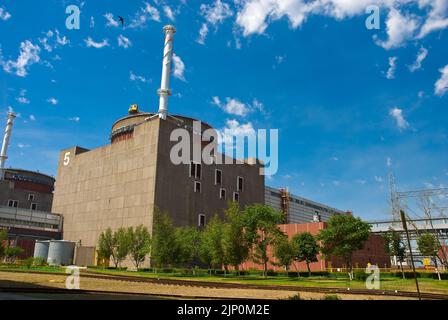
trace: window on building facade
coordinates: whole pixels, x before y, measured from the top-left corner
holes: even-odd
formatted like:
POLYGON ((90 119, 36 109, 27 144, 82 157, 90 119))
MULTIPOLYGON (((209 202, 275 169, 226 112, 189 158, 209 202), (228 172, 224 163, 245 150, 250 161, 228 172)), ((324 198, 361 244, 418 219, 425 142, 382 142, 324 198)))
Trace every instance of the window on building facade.
POLYGON ((192 162, 190 164, 190 177, 193 177, 197 179, 201 179, 201 164, 192 162))
POLYGON ((198 226, 200 227, 204 227, 206 223, 206 216, 203 214, 199 214, 198 219, 198 226))
POLYGON ((37 203, 31 203, 31 205, 30 209, 33 210, 37 210, 37 203))
POLYGON ((220 199, 224 199, 225 201, 226 197, 226 190, 222 188, 220 190, 220 199))
POLYGON ((195 180, 194 188, 194 192, 199 193, 201 193, 201 183, 196 181, 195 180))
POLYGON ((29 194, 28 197, 29 202, 30 201, 34 201, 35 199, 35 195, 33 194, 29 194))
POLYGON ((239 202, 239 193, 235 192, 233 194, 233 201, 235 202, 239 202))
POLYGON ((18 206, 18 200, 8 200, 8 206, 11 207, 17 208, 18 206))
POLYGON ((243 178, 238 176, 237 179, 237 191, 243 191, 243 178))
POLYGON ((215 185, 222 185, 222 171, 218 169, 216 169, 215 172, 215 185))

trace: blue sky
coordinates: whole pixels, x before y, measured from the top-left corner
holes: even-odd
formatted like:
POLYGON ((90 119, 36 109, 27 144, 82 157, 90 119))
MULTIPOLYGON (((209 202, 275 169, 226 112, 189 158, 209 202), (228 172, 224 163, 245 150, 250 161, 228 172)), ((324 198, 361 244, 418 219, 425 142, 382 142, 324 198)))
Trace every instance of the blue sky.
POLYGON ((21 115, 15 124, 7 165, 56 174, 59 150, 75 145, 91 148, 107 144, 112 123, 126 113, 130 104, 137 103, 144 111, 157 111, 158 105, 157 90, 160 84, 163 26, 169 23, 176 26, 174 49, 177 58, 171 85, 173 92, 169 106, 170 112, 199 118, 220 129, 229 128, 239 133, 264 128, 279 129, 279 172, 265 182, 276 187, 287 187, 294 193, 345 210, 353 210, 355 214, 367 219, 388 218, 388 172, 394 172, 399 190, 448 186, 448 0, 305 0, 137 1, 61 1, 1 0, 0 5, 0 109, 3 119, 10 108, 21 115), (81 9, 80 30, 67 30, 65 8, 73 3, 81 9), (380 7, 380 30, 368 30, 365 25, 367 6, 372 4, 380 7), (125 28, 118 23, 118 15, 125 18, 125 28))

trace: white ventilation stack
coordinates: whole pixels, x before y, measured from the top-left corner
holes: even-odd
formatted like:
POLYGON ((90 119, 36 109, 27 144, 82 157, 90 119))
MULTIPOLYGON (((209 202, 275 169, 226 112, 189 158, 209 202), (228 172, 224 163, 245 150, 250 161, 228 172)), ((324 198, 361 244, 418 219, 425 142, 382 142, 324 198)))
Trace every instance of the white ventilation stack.
POLYGON ((165 120, 167 115, 168 105, 168 98, 171 94, 171 90, 169 88, 170 77, 173 52, 173 36, 177 30, 171 25, 167 25, 162 29, 165 34, 164 51, 162 71, 161 82, 161 86, 158 92, 159 97, 160 95, 159 110, 159 118, 165 120))
POLYGON ((13 121, 16 116, 13 112, 8 112, 8 117, 4 135, 3 140, 2 147, 0 153, 0 179, 1 181, 4 177, 4 170, 5 164, 7 157, 7 151, 12 130, 13 125, 13 121))

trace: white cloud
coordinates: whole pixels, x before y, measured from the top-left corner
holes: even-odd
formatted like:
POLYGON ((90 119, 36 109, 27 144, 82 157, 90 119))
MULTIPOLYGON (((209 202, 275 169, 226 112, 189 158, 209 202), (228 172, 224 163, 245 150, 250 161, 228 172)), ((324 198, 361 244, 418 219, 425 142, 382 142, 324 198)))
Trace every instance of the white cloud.
POLYGON ((0 63, 2 63, 4 71, 10 73, 14 73, 18 76, 22 77, 26 77, 28 73, 27 69, 33 64, 37 63, 41 60, 39 55, 41 50, 39 46, 33 44, 31 41, 27 40, 20 43, 20 52, 18 57, 16 61, 10 60, 3 62, 0 59, 0 63))
POLYGON ((56 28, 55 32, 56 34, 56 40, 57 44, 64 46, 68 44, 70 41, 65 37, 67 36, 63 36, 61 37, 59 32, 56 28))
POLYGON ((23 89, 21 89, 19 95, 20 96, 16 98, 17 101, 22 104, 29 104, 30 102, 28 98, 27 99, 26 94, 27 90, 23 89))
POLYGON ((76 116, 74 117, 72 117, 68 119, 69 121, 78 122, 80 121, 80 117, 76 116))
POLYGON ((52 97, 48 99, 47 98, 47 102, 53 105, 57 105, 58 104, 58 100, 56 98, 52 97))
POLYGON ((414 72, 420 69, 423 61, 427 56, 428 55, 428 51, 426 48, 422 47, 420 48, 415 61, 412 65, 409 66, 409 70, 412 72, 414 72))
POLYGON ((111 27, 118 27, 119 25, 119 21, 114 19, 114 17, 112 13, 108 13, 104 14, 105 19, 106 17, 107 23, 106 21, 106 26, 111 27))
POLYGON ((144 77, 139 75, 134 74, 133 71, 130 71, 130 75, 129 79, 132 81, 138 81, 144 83, 150 82, 144 77))
POLYGON ((391 167, 392 165, 392 159, 389 157, 387 157, 386 162, 387 167, 391 167))
POLYGON ((125 48, 130 48, 128 47, 132 46, 132 42, 126 37, 120 34, 117 39, 118 43, 119 46, 125 48))
POLYGON ((262 114, 266 114, 264 106, 261 102, 256 99, 253 99, 252 103, 244 103, 240 100, 236 98, 232 98, 228 97, 225 98, 225 102, 222 102, 220 98, 215 95, 212 99, 211 103, 217 106, 225 112, 225 113, 243 117, 247 116, 250 113, 256 111, 260 112, 262 114))
POLYGON ((398 58, 396 57, 389 57, 389 67, 386 74, 386 78, 389 79, 394 79, 395 77, 396 66, 396 62, 398 58))
POLYGON ((334 156, 330 158, 331 160, 335 161, 339 161, 339 158, 335 156, 334 156))
POLYGON ((409 123, 406 120, 403 115, 403 110, 397 107, 390 109, 389 114, 396 122, 396 124, 400 130, 403 130, 409 127, 409 123))
POLYGON ((30 120, 32 121, 36 121, 36 120, 35 116, 31 114, 29 117, 30 120))
POLYGON ((18 142, 17 147, 21 149, 30 147, 30 145, 28 144, 19 143, 18 142))
POLYGON ((436 81, 435 86, 435 94, 439 96, 443 96, 448 90, 448 65, 446 65, 446 66, 440 69, 439 70, 441 74, 440 78, 436 81))
POLYGON ((355 182, 359 184, 365 185, 367 182, 366 180, 362 179, 357 179, 355 182))
POLYGON ((66 36, 61 36, 58 30, 56 28, 55 31, 50 30, 45 33, 45 37, 41 38, 39 38, 39 42, 41 43, 43 47, 46 51, 51 52, 57 47, 62 46, 64 46, 70 43, 66 36))
POLYGON ((382 183, 383 182, 383 178, 380 176, 374 176, 374 180, 379 183, 382 183))
POLYGON ((145 6, 139 9, 135 16, 131 21, 129 25, 129 28, 142 28, 146 26, 147 22, 149 19, 157 22, 160 22, 160 14, 158 10, 154 7, 149 4, 150 3, 144 2, 145 6))
POLYGON ((96 42, 90 37, 88 37, 88 38, 84 40, 88 48, 89 47, 93 47, 98 49, 101 48, 108 46, 109 46, 108 39, 105 39, 100 42, 96 42))
POLYGON ((226 121, 225 127, 218 131, 218 136, 220 144, 224 142, 228 145, 234 145, 233 137, 248 137, 255 136, 256 132, 251 122, 246 123, 241 125, 236 119, 232 119, 226 121))
POLYGON ((6 21, 7 20, 10 18, 11 18, 11 14, 4 9, 5 8, 0 7, 0 20, 6 21))
POLYGON ((172 9, 167 5, 165 5, 164 7, 163 5, 163 10, 166 17, 172 21, 176 20, 175 19, 175 15, 172 9))
POLYGON ((376 40, 377 44, 381 46, 387 50, 400 47, 404 45, 407 40, 412 39, 418 27, 418 22, 415 17, 403 15, 396 9, 390 9, 386 22, 387 32, 388 38, 386 41, 376 40))
POLYGON ((218 25, 223 23, 229 17, 233 16, 233 12, 230 7, 229 4, 225 3, 220 0, 215 0, 214 4, 201 4, 200 8, 201 14, 205 19, 205 23, 202 24, 199 32, 199 36, 197 41, 201 44, 205 44, 205 39, 208 33, 209 29, 209 25, 212 26, 216 29, 218 25))
POLYGON ((95 20, 93 16, 91 16, 90 19, 90 28, 94 28, 95 24, 95 20))
POLYGON ((439 30, 444 29, 448 27, 448 20, 447 16, 448 12, 448 1, 444 0, 420 0, 419 3, 423 6, 430 6, 431 9, 423 25, 417 38, 419 39, 423 38, 430 33, 439 30))
POLYGON ((186 81, 185 76, 184 78, 185 65, 181 58, 175 54, 173 54, 173 75, 177 78, 183 81, 186 81))

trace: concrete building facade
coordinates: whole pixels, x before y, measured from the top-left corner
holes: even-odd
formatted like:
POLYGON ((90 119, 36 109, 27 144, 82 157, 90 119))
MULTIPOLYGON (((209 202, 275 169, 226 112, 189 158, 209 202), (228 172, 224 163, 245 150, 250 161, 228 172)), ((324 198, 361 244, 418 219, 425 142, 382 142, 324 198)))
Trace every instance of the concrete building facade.
POLYGON ((285 213, 285 222, 289 224, 297 224, 315 222, 327 222, 333 215, 344 214, 348 213, 314 201, 295 195, 291 194, 285 189, 279 189, 266 186, 265 189, 265 204, 285 213))
MULTIPOLYGON (((79 242, 84 246, 95 246, 100 233, 109 227, 113 229, 143 224, 152 230, 153 216, 155 208, 168 213, 176 226, 203 226, 215 214, 222 215, 228 201, 238 201, 242 207, 255 203, 264 203, 264 176, 260 174, 261 165, 256 162, 250 164, 246 162, 237 164, 206 164, 201 161, 187 164, 173 164, 169 154, 178 141, 170 141, 170 136, 173 131, 179 128, 187 129, 191 134, 194 119, 180 116, 170 117, 164 120, 150 113, 137 112, 113 123, 110 144, 91 150, 75 147, 63 150, 60 155, 52 211, 62 214, 64 218, 64 239, 79 242)), ((204 123, 201 132, 212 127, 204 123)), ((206 145, 201 142, 201 150, 206 145)), ((193 138, 190 145, 193 150, 193 138)))

